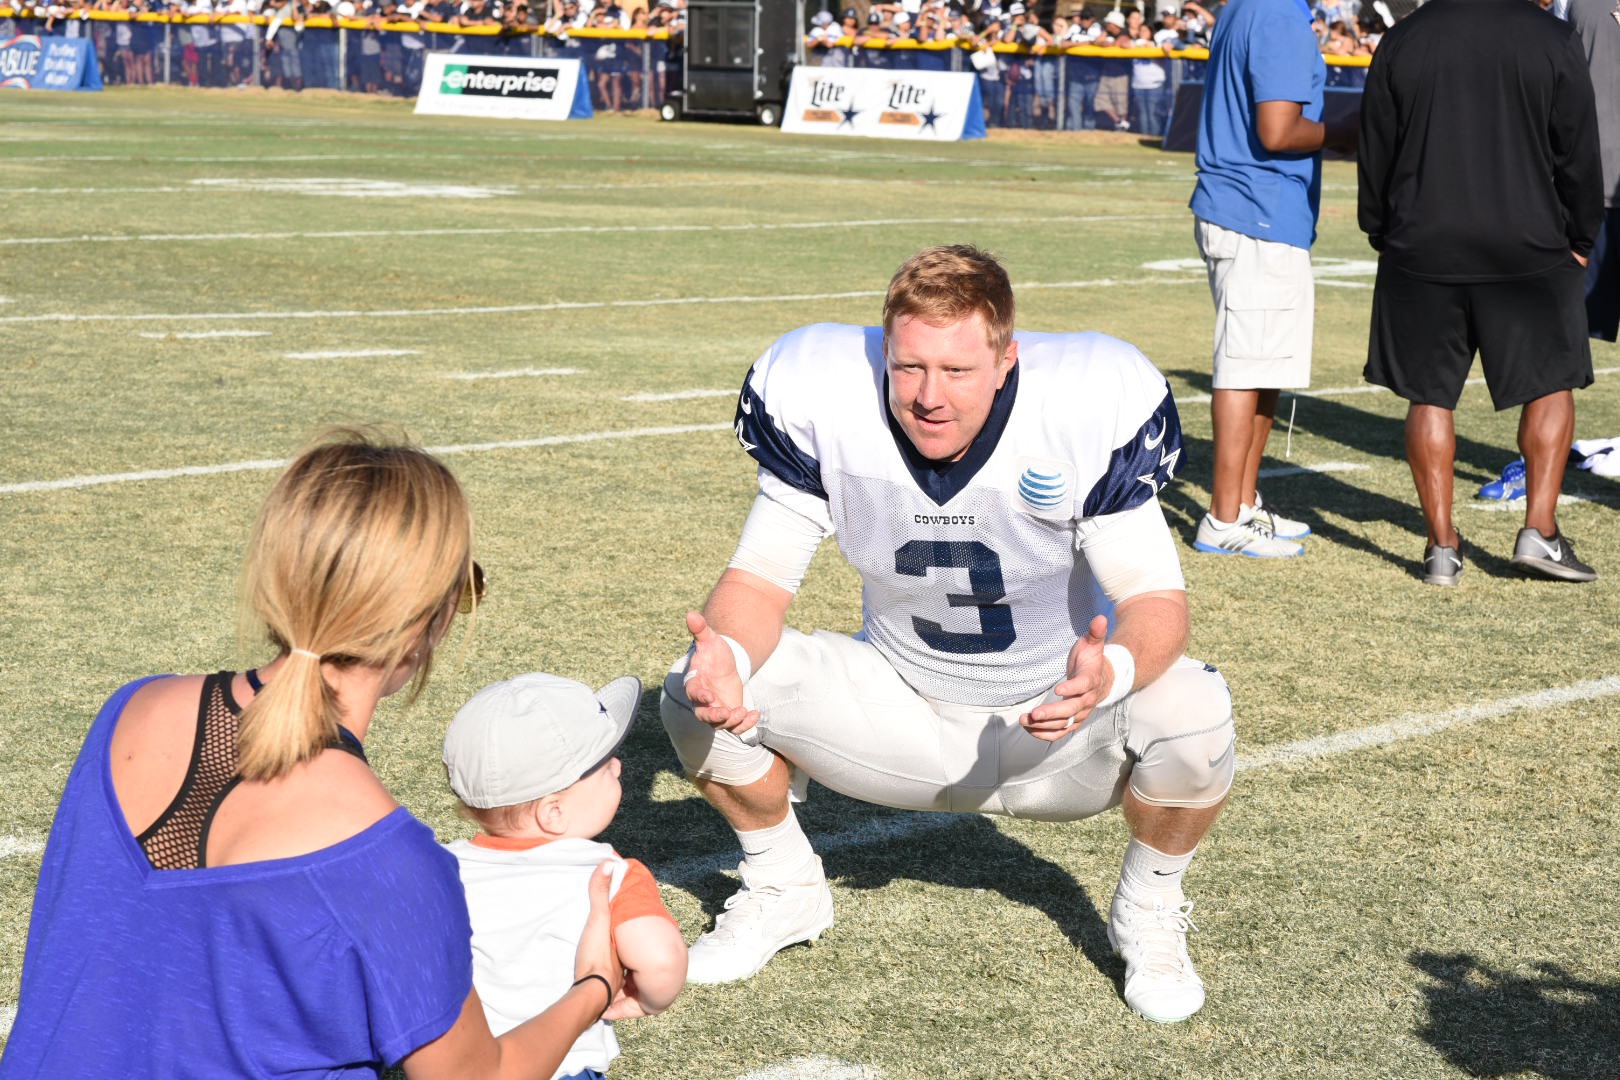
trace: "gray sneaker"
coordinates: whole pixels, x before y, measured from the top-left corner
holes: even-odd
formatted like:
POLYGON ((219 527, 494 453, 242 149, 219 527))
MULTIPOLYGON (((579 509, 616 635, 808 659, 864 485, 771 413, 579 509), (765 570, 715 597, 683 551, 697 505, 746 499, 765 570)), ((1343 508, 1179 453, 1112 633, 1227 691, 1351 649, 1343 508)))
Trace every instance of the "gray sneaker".
POLYGON ((1571 539, 1560 533, 1548 539, 1534 528, 1526 527, 1519 531, 1510 564, 1531 576, 1574 582, 1589 582, 1597 579, 1596 571, 1576 557, 1571 539))
POLYGON ((1463 557, 1464 543, 1459 531, 1456 546, 1430 545, 1426 548, 1423 564, 1423 579, 1425 583, 1444 586, 1455 586, 1458 582, 1464 566, 1463 557))

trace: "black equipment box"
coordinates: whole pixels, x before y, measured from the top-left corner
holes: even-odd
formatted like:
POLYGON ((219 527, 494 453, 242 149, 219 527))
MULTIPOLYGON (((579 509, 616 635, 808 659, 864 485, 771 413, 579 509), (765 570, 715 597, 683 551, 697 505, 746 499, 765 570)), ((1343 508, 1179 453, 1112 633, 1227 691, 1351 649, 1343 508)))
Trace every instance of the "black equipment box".
POLYGON ((752 118, 770 127, 779 124, 793 67, 803 62, 804 0, 688 0, 686 31, 679 58, 670 56, 674 85, 669 86, 660 115, 667 121, 685 117, 724 119, 752 118))

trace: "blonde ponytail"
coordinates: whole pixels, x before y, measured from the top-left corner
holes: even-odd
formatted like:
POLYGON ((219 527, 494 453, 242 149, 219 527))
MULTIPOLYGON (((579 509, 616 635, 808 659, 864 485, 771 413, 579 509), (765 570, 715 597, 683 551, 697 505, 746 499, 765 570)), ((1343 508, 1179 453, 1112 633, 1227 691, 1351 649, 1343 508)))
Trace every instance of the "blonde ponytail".
POLYGON ((337 695, 325 681, 318 657, 305 650, 292 650, 276 675, 243 710, 238 741, 240 773, 248 780, 271 780, 320 752, 337 737, 341 716, 337 695))
POLYGON ((238 744, 240 773, 248 780, 273 780, 318 754, 336 739, 342 715, 341 701, 323 675, 323 662, 341 667, 363 664, 390 671, 414 657, 416 693, 425 681, 437 635, 456 602, 470 566, 472 531, 470 512, 458 483, 442 464, 408 442, 370 430, 344 429, 329 433, 298 457, 276 482, 255 525, 242 576, 242 611, 286 657, 275 677, 243 710, 238 744))

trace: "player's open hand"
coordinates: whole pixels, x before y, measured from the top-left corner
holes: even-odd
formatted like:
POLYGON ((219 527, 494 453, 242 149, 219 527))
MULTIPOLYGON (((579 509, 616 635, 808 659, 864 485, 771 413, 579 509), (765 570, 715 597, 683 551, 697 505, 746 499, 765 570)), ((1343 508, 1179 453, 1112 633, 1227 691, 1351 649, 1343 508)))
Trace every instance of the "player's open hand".
POLYGON ((1058 700, 1041 704, 1020 717, 1020 722, 1031 735, 1047 741, 1055 741, 1078 729, 1108 692, 1112 681, 1112 667, 1102 651, 1107 642, 1108 623, 1106 617, 1099 615, 1093 619, 1085 636, 1077 640, 1068 657, 1067 677, 1053 688, 1058 700))
POLYGON ((709 625, 703 615, 689 610, 686 621, 695 645, 684 679, 685 692, 698 719, 720 729, 741 733, 752 729, 759 720, 759 711, 747 709, 743 702, 743 685, 731 648, 709 625))

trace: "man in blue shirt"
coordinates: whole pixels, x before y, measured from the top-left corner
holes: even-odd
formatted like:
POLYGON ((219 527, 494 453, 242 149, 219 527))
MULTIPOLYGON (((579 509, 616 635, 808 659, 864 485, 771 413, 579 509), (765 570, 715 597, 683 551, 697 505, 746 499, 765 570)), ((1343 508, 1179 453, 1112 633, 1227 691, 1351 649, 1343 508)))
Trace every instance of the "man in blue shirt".
POLYGON ((1315 292, 1309 258, 1319 206, 1325 70, 1305 0, 1230 0, 1216 22, 1207 66, 1197 154, 1198 180, 1190 205, 1195 215, 1195 236, 1206 265, 1216 310, 1212 415, 1215 457, 1211 504, 1198 529, 1195 546, 1200 551, 1261 557, 1302 555, 1309 526, 1266 510, 1256 487, 1260 461, 1270 432, 1280 389, 1308 387, 1315 292))

